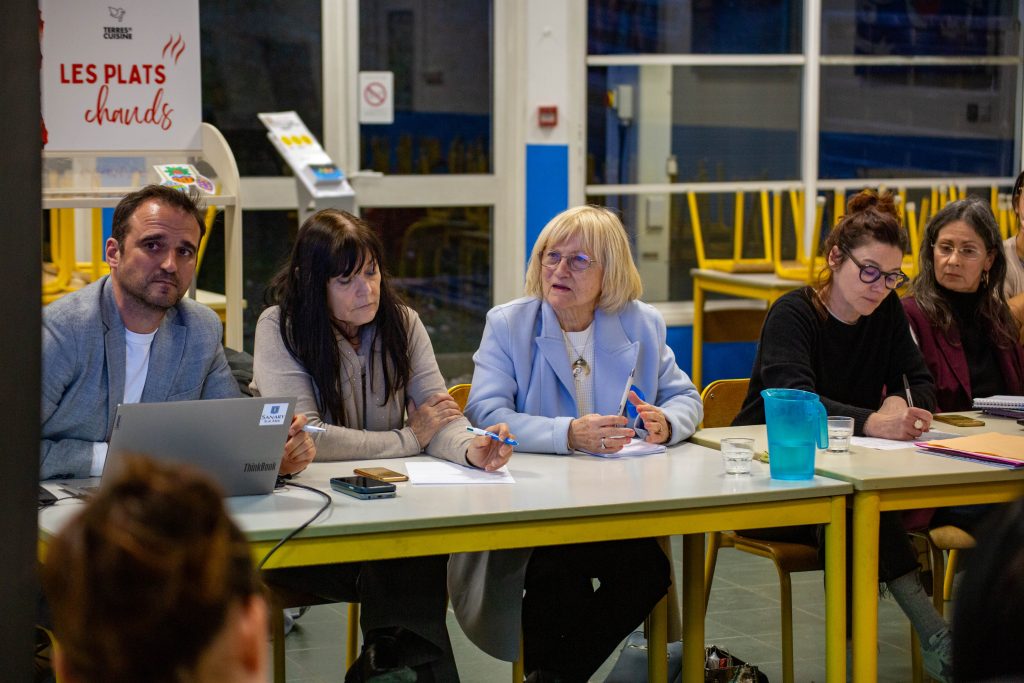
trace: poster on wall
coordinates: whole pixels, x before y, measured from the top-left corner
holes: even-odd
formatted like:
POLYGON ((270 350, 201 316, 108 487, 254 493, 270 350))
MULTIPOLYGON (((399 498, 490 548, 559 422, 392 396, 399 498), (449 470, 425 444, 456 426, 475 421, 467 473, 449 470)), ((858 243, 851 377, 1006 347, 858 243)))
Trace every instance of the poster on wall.
POLYGON ((174 3, 159 3, 143 0, 40 0, 41 79, 43 124, 46 132, 46 151, 199 149, 200 145, 201 86, 198 0, 180 0, 174 3))

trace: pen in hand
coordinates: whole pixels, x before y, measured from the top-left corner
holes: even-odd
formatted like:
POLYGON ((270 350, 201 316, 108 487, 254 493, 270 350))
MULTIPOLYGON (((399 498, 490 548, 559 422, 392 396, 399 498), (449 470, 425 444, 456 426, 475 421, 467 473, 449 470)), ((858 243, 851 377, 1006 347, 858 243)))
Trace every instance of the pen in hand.
POLYGON ((904 373, 902 376, 906 396, 906 400, 909 408, 914 408, 914 404, 910 387, 906 374, 904 373))
POLYGON ((627 379, 625 386, 616 415, 621 416, 626 407, 627 402, 635 372, 635 366, 631 371, 627 379))
POLYGON ((478 436, 486 436, 501 443, 515 446, 519 446, 518 441, 510 438, 503 438, 496 433, 475 427, 466 427, 467 431, 478 436))
POLYGON ((327 432, 326 428, 313 425, 307 424, 302 427, 302 431, 309 433, 325 433, 327 432))

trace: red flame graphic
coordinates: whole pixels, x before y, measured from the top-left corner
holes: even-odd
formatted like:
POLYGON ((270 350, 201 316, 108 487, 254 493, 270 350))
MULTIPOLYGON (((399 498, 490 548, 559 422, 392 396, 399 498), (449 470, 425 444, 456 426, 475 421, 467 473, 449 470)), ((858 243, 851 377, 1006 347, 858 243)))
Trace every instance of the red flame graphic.
POLYGON ((172 34, 163 48, 162 57, 166 58, 170 54, 173 58, 176 64, 185 50, 186 46, 179 33, 176 37, 172 34))

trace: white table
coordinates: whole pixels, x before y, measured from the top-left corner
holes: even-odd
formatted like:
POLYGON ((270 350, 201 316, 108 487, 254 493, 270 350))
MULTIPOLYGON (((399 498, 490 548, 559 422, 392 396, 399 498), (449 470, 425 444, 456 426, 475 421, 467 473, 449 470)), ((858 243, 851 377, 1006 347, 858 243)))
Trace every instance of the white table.
MULTIPOLYGON (((718 452, 686 442, 662 454, 626 459, 603 459, 591 456, 558 456, 517 453, 508 465, 517 483, 508 485, 420 486, 399 482, 397 498, 365 501, 331 492, 334 504, 322 518, 274 554, 266 568, 460 552, 683 534, 684 643, 704 643, 703 567, 704 532, 764 525, 828 524, 831 553, 827 561, 834 583, 826 586, 830 596, 828 680, 841 681, 845 673, 844 645, 845 497, 853 489, 849 484, 820 477, 802 483, 769 480, 765 466, 755 462, 753 476, 740 478, 724 476, 718 452)), ((230 499, 228 507, 253 544, 254 557, 260 558, 287 531, 303 522, 320 506, 319 496, 302 490, 287 490, 268 496, 230 499)), ((351 474, 354 467, 383 466, 404 472, 406 459, 314 464, 297 480, 329 492, 329 477, 351 474)), ((75 504, 59 504, 40 513, 41 555, 45 555, 45 544, 74 511, 75 504)), ((703 646, 684 648, 684 681, 703 681, 703 646)), ((666 651, 667 602, 663 600, 654 614, 651 651, 666 651)), ((651 657, 650 680, 665 680, 665 657, 651 657)))
MULTIPOLYGON (((884 511, 1005 502, 1013 500, 1024 494, 1024 470, 1012 470, 919 452, 908 443, 908 448, 896 450, 875 450, 852 445, 847 455, 817 451, 815 474, 849 482, 855 489, 852 499, 853 519, 853 555, 858 561, 853 564, 852 578, 854 682, 874 681, 877 677, 878 579, 878 533, 880 512, 884 511)), ((765 425, 703 429, 691 438, 696 443, 717 448, 722 438, 745 436, 755 438, 755 450, 765 450, 768 444, 765 425)), ((987 423, 984 427, 959 428, 935 421, 933 429, 964 435, 987 432, 1024 433, 1014 420, 968 412, 957 413, 979 418, 987 423)))

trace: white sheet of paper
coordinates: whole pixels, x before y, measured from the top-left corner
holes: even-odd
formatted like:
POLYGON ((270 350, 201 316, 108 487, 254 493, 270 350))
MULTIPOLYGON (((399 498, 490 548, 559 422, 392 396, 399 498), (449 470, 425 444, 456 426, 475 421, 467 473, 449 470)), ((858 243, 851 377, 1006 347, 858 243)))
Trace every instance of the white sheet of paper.
POLYGON ((662 444, 652 444, 640 439, 632 438, 629 443, 620 450, 614 453, 600 452, 581 450, 582 452, 605 458, 615 458, 633 456, 640 456, 664 452, 668 449, 662 444))
POLYGON ((494 472, 487 472, 480 469, 465 467, 449 462, 439 461, 435 462, 410 462, 404 463, 412 485, 463 484, 511 484, 516 483, 506 465, 494 472))
MULTIPOLYGON (((913 442, 909 441, 895 440, 873 437, 867 437, 853 436, 850 443, 854 445, 879 450, 895 450, 913 447, 913 442)), ((914 441, 928 441, 955 437, 959 435, 932 430, 922 433, 922 436, 914 441)))

